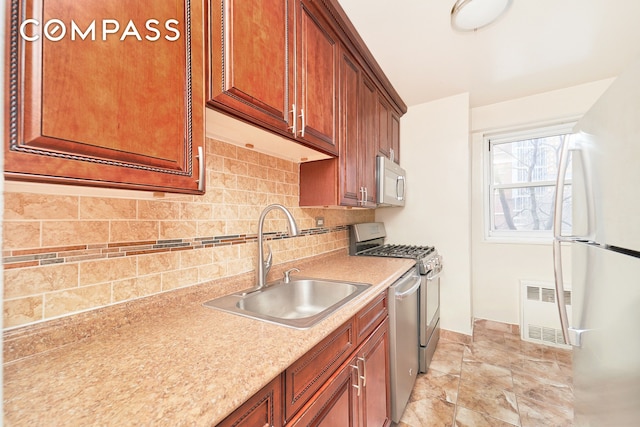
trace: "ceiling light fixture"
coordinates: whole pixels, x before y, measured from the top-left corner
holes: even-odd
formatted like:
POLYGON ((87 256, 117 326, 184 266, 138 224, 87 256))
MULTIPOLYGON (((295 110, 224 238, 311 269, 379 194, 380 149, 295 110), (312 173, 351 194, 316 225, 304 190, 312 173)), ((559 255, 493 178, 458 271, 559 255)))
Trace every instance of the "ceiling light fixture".
POLYGON ((457 0, 454 5, 451 11, 451 24, 454 29, 460 31, 474 31, 490 24, 499 18, 503 14, 504 14, 512 2, 512 0, 457 0))

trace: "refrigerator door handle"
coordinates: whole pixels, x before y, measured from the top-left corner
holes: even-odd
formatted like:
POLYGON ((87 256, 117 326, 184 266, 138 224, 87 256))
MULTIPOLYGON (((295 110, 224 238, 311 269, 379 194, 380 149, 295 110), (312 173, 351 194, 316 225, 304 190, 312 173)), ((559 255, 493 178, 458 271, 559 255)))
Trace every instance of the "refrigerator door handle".
POLYGON ((577 329, 569 326, 568 331, 569 339, 569 343, 573 346, 577 347, 581 347, 582 345, 582 335, 590 330, 586 329, 577 329))
POLYGON ((564 298, 564 290, 562 266, 561 245, 562 241, 573 241, 574 239, 563 236, 561 230, 562 226, 563 204, 563 199, 565 180, 568 162, 568 138, 566 135, 563 140, 557 176, 554 212, 553 220, 553 231, 554 237, 553 246, 554 268, 555 286, 556 302, 559 314, 564 342, 573 345, 570 340, 568 316, 564 298))
POLYGON ((573 345, 578 345, 571 342, 571 336, 569 333, 569 322, 564 297, 564 290, 562 266, 561 247, 561 241, 558 239, 554 239, 553 244, 554 267, 555 287, 556 300, 564 342, 573 345))

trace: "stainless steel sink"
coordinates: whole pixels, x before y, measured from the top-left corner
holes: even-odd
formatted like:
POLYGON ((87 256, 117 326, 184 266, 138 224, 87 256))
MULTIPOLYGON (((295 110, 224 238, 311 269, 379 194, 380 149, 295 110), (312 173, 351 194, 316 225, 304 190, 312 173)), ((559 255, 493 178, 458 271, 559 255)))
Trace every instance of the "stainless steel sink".
POLYGON ((262 289, 247 293, 240 292, 205 302, 205 306, 216 309, 252 318, 300 329, 307 329, 328 316, 343 305, 368 289, 371 285, 362 283, 303 278, 295 278, 287 283, 283 281, 275 282, 262 289))

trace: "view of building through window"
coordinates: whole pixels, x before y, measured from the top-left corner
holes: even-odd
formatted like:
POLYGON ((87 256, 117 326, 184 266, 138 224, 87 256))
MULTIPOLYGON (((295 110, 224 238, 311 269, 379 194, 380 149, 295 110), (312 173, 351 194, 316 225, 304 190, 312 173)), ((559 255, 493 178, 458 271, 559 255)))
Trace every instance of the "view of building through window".
MULTIPOLYGON (((549 235, 553 226, 553 214, 555 206, 555 184, 564 134, 513 140, 489 140, 490 160, 490 210, 491 216, 490 235, 512 234, 512 232, 526 232, 530 234, 549 235)), ((567 174, 567 184, 564 189, 563 208, 563 231, 571 230, 571 164, 569 164, 567 174)))

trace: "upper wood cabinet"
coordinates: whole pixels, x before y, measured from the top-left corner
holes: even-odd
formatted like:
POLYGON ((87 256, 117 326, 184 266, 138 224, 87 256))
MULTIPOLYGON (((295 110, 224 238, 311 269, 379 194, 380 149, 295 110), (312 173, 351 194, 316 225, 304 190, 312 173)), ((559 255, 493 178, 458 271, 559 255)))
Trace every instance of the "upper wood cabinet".
POLYGON ((213 1, 211 10, 208 71, 208 105, 327 153, 337 155, 337 100, 338 38, 311 1, 302 0, 267 0, 259 2, 249 2, 238 0, 213 1))
POLYGON ((294 128, 296 137, 310 145, 332 154, 338 154, 337 130, 338 122, 338 72, 339 48, 337 36, 323 17, 321 11, 315 8, 313 1, 301 0, 297 3, 297 44, 296 61, 297 65, 296 82, 296 102, 294 112, 297 117, 294 128))
POLYGON ((378 97, 376 106, 377 114, 377 132, 379 144, 379 153, 391 159, 399 164, 400 152, 400 115, 394 110, 386 99, 385 100, 381 93, 378 97))
POLYGON ((177 1, 161 0, 145 4, 131 0, 113 0, 105 2, 80 2, 69 0, 11 0, 7 14, 9 31, 6 54, 5 89, 7 114, 5 118, 5 178, 12 179, 200 194, 204 192, 204 26, 202 1, 177 1))
POLYGON ((339 158, 304 163, 300 164, 300 206, 338 205, 376 208, 376 199, 375 159, 378 149, 376 126, 375 102, 377 92, 373 84, 364 74, 362 69, 347 51, 342 50, 340 55, 339 104, 339 158))
POLYGON ((294 0, 264 0, 257 2, 238 0, 217 0, 211 2, 210 18, 209 53, 207 76, 207 101, 208 105, 231 113, 239 117, 283 133, 291 133, 293 120, 292 107, 295 100, 294 26, 294 0))

